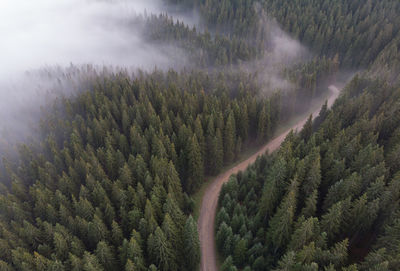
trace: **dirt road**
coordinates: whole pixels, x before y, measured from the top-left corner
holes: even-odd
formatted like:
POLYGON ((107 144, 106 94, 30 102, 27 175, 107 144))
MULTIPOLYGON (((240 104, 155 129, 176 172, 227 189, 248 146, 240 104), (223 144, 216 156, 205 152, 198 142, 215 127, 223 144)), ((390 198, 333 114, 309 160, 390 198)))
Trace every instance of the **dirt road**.
MULTIPOLYGON (((254 163, 258 156, 263 155, 267 150, 270 152, 277 150, 287 135, 292 130, 300 130, 304 125, 308 118, 306 117, 262 147, 261 147, 259 151, 244 161, 221 174, 217 176, 207 188, 203 196, 198 224, 199 237, 201 246, 201 260, 200 271, 217 271, 216 250, 214 232, 214 226, 218 200, 218 197, 223 184, 228 181, 230 176, 240 171, 244 171, 250 164, 254 163)), ((333 85, 329 87, 330 91, 330 95, 328 99, 328 106, 331 106, 339 95, 340 91, 337 87, 333 85)), ((313 117, 318 116, 320 108, 313 113, 313 117)))

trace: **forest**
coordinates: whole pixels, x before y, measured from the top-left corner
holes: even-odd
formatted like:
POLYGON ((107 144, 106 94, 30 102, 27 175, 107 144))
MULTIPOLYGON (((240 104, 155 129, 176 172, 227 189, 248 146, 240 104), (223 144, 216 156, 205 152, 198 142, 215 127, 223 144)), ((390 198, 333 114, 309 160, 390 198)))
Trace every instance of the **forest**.
POLYGON ((191 63, 182 69, 134 69, 71 65, 60 74, 49 72, 56 80, 68 82, 72 95, 62 94, 43 108, 35 139, 18 144, 18 154, 13 153, 9 137, 0 139, 0 270, 127 270, 131 271, 204 270, 200 265, 201 255, 198 227, 194 213, 199 206, 194 197, 202 188, 206 179, 211 179, 245 157, 246 150, 260 148, 293 119, 309 111, 315 102, 326 100, 329 84, 348 82, 332 108, 325 103, 314 120, 310 117, 302 130, 290 132, 278 151, 261 156, 247 170, 231 176, 219 195, 215 229, 215 238, 222 271, 246 270, 335 271, 400 270, 400 2, 395 0, 361 1, 296 0, 292 1, 262 0, 162 0, 178 10, 199 12, 200 24, 191 26, 167 13, 134 14, 123 26, 142 33, 145 43, 179 48, 191 63))
POLYGON ((257 99, 257 86, 252 83, 252 77, 247 74, 208 74, 200 72, 184 73, 155 71, 151 74, 141 73, 133 79, 122 72, 109 77, 99 74, 91 84, 90 89, 79 94, 75 99, 61 99, 41 122, 41 131, 47 136, 41 144, 41 153, 36 152, 26 145, 21 146, 21 161, 16 165, 7 167, 8 174, 3 183, 10 183, 10 189, 3 185, 2 191, 8 193, 1 195, 2 219, 2 251, 3 263, 10 262, 18 269, 39 269, 40 265, 71 270, 96 270, 100 269, 111 270, 143 270, 155 263, 160 270, 178 270, 181 265, 192 271, 199 259, 197 229, 196 224, 190 214, 193 210, 193 200, 190 196, 204 183, 204 177, 218 174, 223 166, 231 163, 240 156, 242 149, 254 144, 261 144, 271 137, 280 119, 288 118, 287 112, 282 112, 281 97, 278 92, 269 98, 257 99), (191 250, 190 257, 182 257, 191 250), (8 242, 19 239, 18 243, 8 242))
POLYGON ((236 267, 246 270, 396 270, 400 268, 398 256, 399 200, 400 169, 399 158, 400 151, 399 122, 400 89, 388 85, 384 82, 357 76, 345 89, 343 94, 330 111, 323 107, 314 123, 308 122, 299 134, 292 133, 286 139, 280 150, 276 153, 259 158, 256 163, 244 172, 232 177, 228 184, 223 187, 219 200, 220 209, 217 215, 217 233, 216 237, 218 249, 226 259, 220 270, 232 270, 236 267))
POLYGON ((394 1, 351 1, 298 1, 292 5, 285 5, 280 1, 264 1, 269 11, 285 28, 322 55, 339 55, 341 68, 364 67, 364 71, 349 83, 331 110, 324 107, 314 122, 308 121, 301 132, 289 134, 279 152, 261 157, 247 170, 236 175, 222 189, 219 199, 219 209, 216 219, 216 240, 218 249, 224 259, 220 270, 396 270, 400 268, 398 254, 399 172, 399 106, 398 31, 397 26, 399 3, 394 1))

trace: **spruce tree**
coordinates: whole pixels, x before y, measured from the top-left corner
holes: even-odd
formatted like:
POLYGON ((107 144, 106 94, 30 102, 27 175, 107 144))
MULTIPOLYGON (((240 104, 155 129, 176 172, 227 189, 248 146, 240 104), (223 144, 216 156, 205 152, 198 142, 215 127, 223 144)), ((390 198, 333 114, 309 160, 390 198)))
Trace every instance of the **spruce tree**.
POLYGON ((235 152, 236 132, 236 127, 233 112, 230 112, 225 125, 224 136, 223 142, 224 148, 224 160, 225 164, 230 164, 233 160, 235 156, 235 152))
POLYGON ((173 250, 171 243, 167 239, 161 229, 158 226, 154 233, 150 234, 147 243, 148 254, 150 255, 150 259, 152 263, 157 265, 160 270, 166 271, 173 270, 177 270, 178 268, 176 256, 173 250))
POLYGON ((298 182, 293 179, 290 189, 287 194, 283 200, 276 213, 270 220, 267 234, 268 238, 271 242, 271 247, 275 254, 279 250, 284 248, 288 243, 292 232, 295 212, 296 212, 297 202, 296 204, 298 189, 298 182))
POLYGON ((185 186, 188 193, 192 193, 200 187, 204 180, 204 166, 200 148, 197 139, 196 135, 193 135, 188 146, 187 162, 188 166, 187 172, 188 174, 187 181, 185 186))
POLYGON ((200 243, 198 237, 197 225, 192 216, 188 216, 190 217, 186 220, 186 222, 183 233, 184 247, 185 255, 184 260, 185 258, 185 269, 188 270, 195 270, 199 264, 200 262, 200 243))

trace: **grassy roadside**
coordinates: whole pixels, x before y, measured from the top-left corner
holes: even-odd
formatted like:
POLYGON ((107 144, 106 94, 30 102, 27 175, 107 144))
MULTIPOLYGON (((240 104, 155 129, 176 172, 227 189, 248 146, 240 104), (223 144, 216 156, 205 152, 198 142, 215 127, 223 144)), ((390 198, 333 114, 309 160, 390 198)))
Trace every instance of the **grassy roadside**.
POLYGON ((205 181, 196 193, 192 195, 192 197, 194 201, 194 209, 192 215, 196 222, 197 221, 198 221, 203 196, 208 185, 213 181, 215 177, 206 177, 205 181))

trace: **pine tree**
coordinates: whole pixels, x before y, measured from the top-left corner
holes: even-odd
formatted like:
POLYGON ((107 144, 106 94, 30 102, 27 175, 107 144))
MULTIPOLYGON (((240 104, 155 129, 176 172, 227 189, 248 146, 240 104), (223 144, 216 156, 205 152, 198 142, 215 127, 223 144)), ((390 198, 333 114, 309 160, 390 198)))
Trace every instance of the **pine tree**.
POLYGON ((305 139, 303 140, 308 141, 311 137, 313 130, 313 122, 312 115, 310 115, 303 127, 300 134, 302 139, 305 139))
POLYGON ((206 173, 211 174, 215 173, 214 172, 215 161, 215 157, 213 156, 215 152, 215 142, 214 144, 215 131, 214 122, 212 117, 209 117, 206 135, 206 152, 205 161, 206 169, 206 173))
POLYGON ((317 149, 313 153, 313 160, 309 162, 310 164, 311 165, 307 165, 308 169, 306 176, 306 177, 302 186, 302 191, 304 195, 310 195, 314 190, 318 189, 319 186, 321 182, 321 177, 320 160, 320 156, 317 149))
POLYGON ((224 148, 224 160, 225 164, 229 164, 233 161, 235 152, 236 129, 236 128, 234 116, 232 111, 230 113, 227 119, 224 132, 224 138, 223 142, 224 148))
POLYGON ((232 256, 228 256, 222 265, 220 269, 222 271, 237 271, 237 269, 234 265, 233 263, 232 256))
POLYGON ((154 210, 150 200, 147 199, 144 213, 144 217, 146 222, 147 229, 149 232, 153 232, 156 228, 158 224, 155 217, 154 212, 154 210))
POLYGON ((179 248, 179 251, 182 251, 183 244, 181 239, 182 239, 180 235, 181 233, 178 229, 168 213, 166 213, 164 218, 162 226, 162 229, 168 241, 171 243, 174 248, 179 248))
POLYGON ((83 262, 83 270, 86 271, 90 271, 101 270, 99 271, 105 270, 94 255, 88 252, 86 252, 84 253, 83 262))
POLYGON ((345 212, 349 211, 348 210, 348 206, 349 200, 345 201, 341 201, 333 205, 327 212, 327 213, 322 216, 321 225, 322 230, 326 232, 327 233, 330 240, 334 240, 335 237, 341 232, 345 215, 345 212))
POLYGON ((238 267, 242 267, 245 263, 246 257, 247 248, 247 244, 246 240, 242 239, 236 244, 236 245, 234 249, 234 253, 233 253, 235 265, 238 267))
POLYGON ((305 205, 301 211, 301 215, 302 215, 306 218, 312 217, 316 214, 317 208, 318 195, 318 191, 316 188, 305 200, 305 205))
POLYGON ((176 256, 174 253, 173 248, 170 242, 166 238, 161 228, 157 227, 154 233, 150 234, 147 243, 148 253, 150 257, 151 262, 157 265, 160 270, 168 271, 169 270, 177 270, 178 268, 176 260, 176 256))
POLYGON ((200 262, 200 245, 198 237, 197 226, 197 225, 192 216, 188 216, 190 217, 187 219, 183 233, 184 244, 185 258, 185 268, 188 270, 195 270, 199 264, 200 262))
POLYGON ((314 217, 311 217, 306 220, 301 221, 297 222, 298 224, 297 228, 294 232, 291 237, 291 240, 289 246, 290 249, 295 251, 303 248, 303 247, 311 242, 316 241, 319 237, 320 232, 319 223, 318 219, 314 217))
POLYGON ((279 249, 281 249, 285 247, 289 241, 293 227, 294 217, 296 210, 296 201, 298 186, 297 180, 293 180, 290 189, 287 194, 283 200, 276 213, 270 220, 267 235, 271 242, 271 246, 275 254, 279 249))
POLYGON ((204 180, 204 166, 203 162, 200 148, 195 134, 191 139, 190 143, 188 146, 188 153, 187 157, 188 169, 187 168, 188 176, 186 185, 186 190, 188 193, 192 193, 200 187, 204 180))
POLYGON ((127 271, 136 271, 137 269, 137 268, 133 262, 129 259, 128 260, 126 263, 125 268, 124 270, 127 271))
POLYGON ((228 256, 231 248, 230 247, 233 234, 232 229, 232 228, 228 226, 224 221, 219 227, 218 231, 216 235, 216 242, 219 249, 219 250, 224 252, 225 256, 228 256))
POLYGON ((223 150, 223 145, 221 133, 219 129, 218 128, 212 142, 212 148, 211 152, 213 156, 213 164, 211 174, 212 174, 216 175, 221 169, 223 165, 223 159, 224 155, 223 150))
POLYGON ((131 261, 135 266, 136 270, 145 270, 145 261, 142 250, 140 236, 137 232, 136 237, 134 233, 132 236, 129 242, 126 246, 126 250, 125 252, 126 260, 121 262, 126 262, 126 266, 130 266, 129 262, 131 261))
POLYGON ((259 113, 258 119, 257 130, 257 141, 260 143, 265 142, 267 138, 266 139, 268 131, 267 112, 266 106, 264 105, 262 109, 259 113))
POLYGON ((239 115, 237 118, 239 119, 238 126, 239 136, 242 138, 243 142, 246 142, 248 138, 249 128, 249 121, 248 116, 247 105, 245 104, 238 110, 240 110, 239 115))
POLYGON ((201 156, 203 157, 203 161, 206 154, 206 143, 204 133, 200 116, 198 116, 194 124, 194 133, 196 136, 198 140, 199 145, 201 152, 201 156))
POLYGON ((284 183, 286 176, 287 167, 287 163, 283 158, 277 159, 271 169, 270 175, 264 185, 263 190, 262 196, 260 200, 259 206, 258 217, 265 221, 272 215, 277 203, 280 199, 282 192, 279 188, 278 184, 283 185, 279 183, 284 183))
POLYGON ((102 241, 97 244, 97 247, 95 251, 95 254, 99 262, 104 268, 106 270, 116 270, 117 264, 116 266, 115 258, 111 248, 106 242, 102 241))

